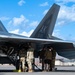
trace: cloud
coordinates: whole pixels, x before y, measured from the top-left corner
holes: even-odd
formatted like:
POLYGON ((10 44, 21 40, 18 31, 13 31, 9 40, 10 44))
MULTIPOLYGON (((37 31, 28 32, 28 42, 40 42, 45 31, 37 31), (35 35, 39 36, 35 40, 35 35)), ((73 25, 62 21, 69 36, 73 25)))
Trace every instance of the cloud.
POLYGON ((24 31, 20 33, 20 30, 18 29, 14 29, 16 30, 10 31, 8 32, 12 33, 25 36, 29 37, 33 32, 35 30, 29 30, 31 31, 27 32, 24 31))
POLYGON ((58 26, 66 24, 65 23, 65 21, 63 20, 59 21, 58 21, 56 25, 58 26))
POLYGON ((48 9, 44 11, 43 14, 44 16, 48 11, 48 9))
POLYGON ((19 34, 19 29, 16 29, 12 31, 9 31, 10 33, 19 34))
MULTIPOLYGON (((69 25, 73 24, 75 21, 75 4, 73 4, 69 6, 64 4, 60 4, 60 11, 59 12, 57 21, 56 26, 69 25)), ((69 39, 73 39, 71 38, 71 34, 69 38, 67 36, 69 33, 65 36, 67 37, 63 36, 63 33, 61 36, 59 29, 58 31, 55 31, 54 30, 53 35, 63 39, 65 40, 69 39)))
POLYGON ((48 6, 49 5, 48 2, 47 2, 40 4, 40 6, 48 6))
POLYGON ((73 4, 73 5, 69 7, 69 6, 64 5, 60 5, 61 7, 58 15, 57 24, 56 23, 57 27, 59 25, 67 25, 72 22, 75 22, 75 4, 73 4))
POLYGON ((64 4, 71 2, 75 3, 75 0, 54 0, 57 2, 64 4))
POLYGON ((1 22, 2 21, 5 21, 11 19, 8 17, 0 17, 1 22))
POLYGON ((20 15, 20 17, 19 18, 15 17, 7 24, 11 24, 16 25, 14 26, 20 25, 24 23, 24 24, 30 20, 26 19, 24 15, 20 15))
POLYGON ((64 39, 66 39, 60 34, 60 30, 55 30, 52 35, 59 38, 64 39))
POLYGON ((52 35, 54 36, 58 36, 57 37, 61 34, 59 33, 60 31, 60 30, 55 30, 52 35))
POLYGON ((30 26, 37 26, 39 22, 37 21, 32 21, 34 22, 30 23, 30 26))
POLYGON ((18 3, 19 6, 21 6, 26 3, 24 0, 20 0, 18 3))
POLYGON ((22 15, 21 16, 17 18, 17 17, 12 18, 9 22, 8 25, 9 25, 9 29, 13 31, 11 31, 10 32, 22 35, 27 36, 29 37, 33 31, 32 28, 35 29, 33 28, 37 26, 39 22, 37 21, 33 21, 30 23, 28 19, 24 17, 26 16, 22 15), (13 25, 12 29, 10 29, 11 25, 13 25), (15 30, 13 30, 13 29, 14 29, 15 30), (31 31, 30 32, 30 30, 31 30, 31 31))
POLYGON ((30 30, 32 31, 26 32, 25 31, 21 33, 21 35, 29 37, 33 32, 35 30, 30 30))

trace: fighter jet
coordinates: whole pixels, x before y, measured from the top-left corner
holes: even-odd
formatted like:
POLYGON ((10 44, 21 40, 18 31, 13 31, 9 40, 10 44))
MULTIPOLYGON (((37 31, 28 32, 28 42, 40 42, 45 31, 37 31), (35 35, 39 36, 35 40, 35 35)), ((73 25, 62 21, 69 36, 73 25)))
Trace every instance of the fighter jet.
POLYGON ((35 57, 39 56, 38 55, 37 53, 43 45, 50 45, 55 49, 58 54, 59 55, 60 55, 67 58, 72 59, 74 59, 75 57, 75 47, 73 43, 74 42, 67 41, 57 37, 53 36, 52 35, 56 21, 60 7, 59 5, 55 4, 52 5, 52 6, 44 17, 34 31, 31 35, 30 37, 27 37, 20 35, 9 33, 0 20, 0 63, 7 63, 7 60, 9 59, 4 58, 4 61, 1 54, 5 54, 11 61, 15 66, 16 58, 14 58, 19 55, 19 50, 23 47, 28 45, 26 44, 32 43, 32 44, 35 49, 35 57), (17 52, 17 55, 16 54, 17 52))

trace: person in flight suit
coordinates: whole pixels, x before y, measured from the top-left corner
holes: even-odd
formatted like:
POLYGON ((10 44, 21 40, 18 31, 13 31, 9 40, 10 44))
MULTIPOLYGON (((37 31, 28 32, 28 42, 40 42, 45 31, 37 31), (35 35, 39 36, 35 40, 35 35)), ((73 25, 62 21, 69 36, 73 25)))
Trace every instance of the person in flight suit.
POLYGON ((33 72, 33 68, 34 56, 34 49, 30 44, 29 47, 27 51, 27 58, 28 68, 28 72, 33 72))

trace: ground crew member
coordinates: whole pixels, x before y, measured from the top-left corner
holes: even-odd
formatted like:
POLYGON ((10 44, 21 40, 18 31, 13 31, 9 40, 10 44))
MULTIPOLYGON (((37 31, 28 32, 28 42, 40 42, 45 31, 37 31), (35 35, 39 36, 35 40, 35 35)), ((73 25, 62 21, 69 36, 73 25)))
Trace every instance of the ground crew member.
POLYGON ((40 62, 42 63, 42 72, 44 69, 44 63, 45 53, 46 47, 45 46, 40 50, 39 55, 40 62))
POLYGON ((52 71, 52 49, 49 47, 48 46, 45 52, 45 62, 44 60, 45 64, 45 71, 52 71))
POLYGON ((52 70, 55 70, 55 62, 56 56, 56 52, 52 47, 52 70))
POLYGON ((25 64, 27 62, 25 62, 27 54, 27 52, 24 48, 20 50, 20 57, 21 69, 22 72, 25 72, 25 67, 26 69, 25 64))
POLYGON ((33 68, 34 56, 34 47, 33 49, 31 45, 29 45, 29 47, 27 51, 27 58, 28 68, 28 72, 33 72, 33 68))

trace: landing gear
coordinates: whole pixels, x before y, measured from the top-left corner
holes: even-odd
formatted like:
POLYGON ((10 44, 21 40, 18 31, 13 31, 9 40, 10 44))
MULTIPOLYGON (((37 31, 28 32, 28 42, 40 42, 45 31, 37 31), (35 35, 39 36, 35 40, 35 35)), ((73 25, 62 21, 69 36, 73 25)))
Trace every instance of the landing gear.
POLYGON ((16 62, 16 70, 19 70, 20 65, 20 61, 18 59, 16 62))

